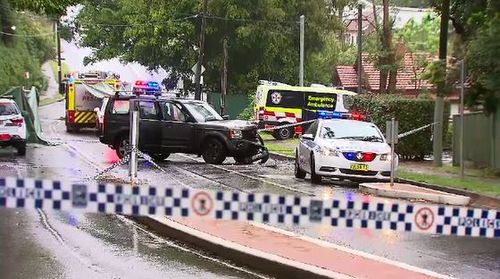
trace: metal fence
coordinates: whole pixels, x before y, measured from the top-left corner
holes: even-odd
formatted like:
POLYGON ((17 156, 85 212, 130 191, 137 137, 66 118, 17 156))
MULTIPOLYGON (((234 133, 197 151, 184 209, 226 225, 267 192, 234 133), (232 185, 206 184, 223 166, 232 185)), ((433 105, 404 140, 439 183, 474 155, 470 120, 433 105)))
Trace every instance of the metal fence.
MULTIPOLYGON (((475 113, 468 113, 464 115, 464 161, 469 161, 478 167, 488 167, 496 169, 500 169, 500 113, 493 114, 488 116, 481 112, 475 113)), ((459 147, 460 141, 460 115, 453 115, 453 165, 458 166, 459 162, 460 151, 459 147)))

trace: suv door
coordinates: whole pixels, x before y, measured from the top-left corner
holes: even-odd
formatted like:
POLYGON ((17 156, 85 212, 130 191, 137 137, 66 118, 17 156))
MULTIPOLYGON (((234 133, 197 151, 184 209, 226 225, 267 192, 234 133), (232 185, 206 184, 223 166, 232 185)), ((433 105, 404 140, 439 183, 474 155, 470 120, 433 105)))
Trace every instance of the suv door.
POLYGON ((166 151, 171 152, 189 152, 193 149, 194 143, 194 123, 188 122, 189 117, 178 103, 166 101, 168 102, 160 103, 162 115, 162 126, 161 124, 162 139, 161 144, 166 151))
POLYGON ((102 142, 108 144, 115 144, 116 137, 120 134, 128 131, 129 115, 129 99, 123 99, 113 98, 109 103, 108 101, 108 106, 104 114, 104 117, 102 133, 102 142))
POLYGON ((160 153, 161 147, 160 148, 161 140, 161 126, 162 126, 160 113, 159 112, 158 103, 152 100, 142 100, 137 102, 140 119, 139 128, 139 146, 141 150, 152 152, 153 154, 160 153))

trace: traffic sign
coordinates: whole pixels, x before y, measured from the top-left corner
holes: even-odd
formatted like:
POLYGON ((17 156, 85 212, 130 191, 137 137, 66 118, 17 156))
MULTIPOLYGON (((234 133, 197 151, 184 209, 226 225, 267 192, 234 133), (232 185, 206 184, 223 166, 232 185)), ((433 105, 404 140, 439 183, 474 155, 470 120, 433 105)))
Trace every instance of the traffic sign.
POLYGON ((432 226, 434 222, 434 214, 433 212, 430 208, 424 207, 418 210, 415 215, 415 223, 417 227, 421 230, 427 230, 432 227, 432 226))
MULTIPOLYGON (((196 74, 196 70, 197 64, 196 64, 194 65, 193 65, 192 69, 191 67, 192 72, 196 74)), ((202 64, 201 69, 201 73, 199 74, 203 74, 205 70, 204 66, 202 64)))
POLYGON ((196 193, 191 200, 191 206, 195 214, 199 216, 203 216, 207 215, 212 211, 213 205, 213 201, 211 197, 208 193, 202 191, 197 193, 196 193))

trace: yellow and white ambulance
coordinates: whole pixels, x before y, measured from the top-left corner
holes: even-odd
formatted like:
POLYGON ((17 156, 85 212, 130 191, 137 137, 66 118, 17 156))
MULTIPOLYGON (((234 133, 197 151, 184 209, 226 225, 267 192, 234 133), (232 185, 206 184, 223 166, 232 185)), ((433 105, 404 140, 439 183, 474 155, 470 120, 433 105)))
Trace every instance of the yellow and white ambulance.
MULTIPOLYGON (((352 96, 357 94, 353 92, 341 89, 331 88, 322 86, 314 87, 303 87, 280 84, 264 84, 258 86, 255 98, 255 108, 254 106, 255 119, 258 123, 260 128, 270 128, 297 123, 318 118, 315 113, 319 110, 328 111, 348 112, 344 106, 344 102, 345 96, 352 96)), ((301 134, 303 127, 299 126, 287 127, 279 129, 275 129, 272 134, 277 139, 287 139, 293 137, 294 134, 301 134)))

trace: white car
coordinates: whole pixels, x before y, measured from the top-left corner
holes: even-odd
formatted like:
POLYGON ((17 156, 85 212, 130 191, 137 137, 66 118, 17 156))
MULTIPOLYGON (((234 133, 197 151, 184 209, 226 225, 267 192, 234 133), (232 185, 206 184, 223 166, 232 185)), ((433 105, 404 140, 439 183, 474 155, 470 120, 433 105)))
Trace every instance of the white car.
MULTIPOLYGON (((352 180, 386 180, 390 179, 391 161, 391 150, 384 137, 375 124, 361 121, 340 119, 318 119, 308 128, 301 138, 299 146, 296 150, 295 169, 295 176, 298 178, 305 178, 307 172, 310 174, 312 183, 320 183, 323 176, 328 177, 346 178, 352 180)), ((395 164, 395 169, 397 166, 397 156, 395 164)))
POLYGON ((24 156, 26 152, 26 125, 24 119, 18 106, 13 100, 9 99, 0 99, 0 147, 4 148, 10 146, 16 148, 18 155, 24 156))

